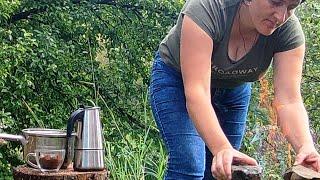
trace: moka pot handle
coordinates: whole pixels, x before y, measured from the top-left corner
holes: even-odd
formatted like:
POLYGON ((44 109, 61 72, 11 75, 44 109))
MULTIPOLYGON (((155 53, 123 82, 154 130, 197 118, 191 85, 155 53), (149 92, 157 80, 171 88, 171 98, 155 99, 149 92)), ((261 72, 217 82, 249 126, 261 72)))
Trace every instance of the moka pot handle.
POLYGON ((74 123, 77 121, 82 121, 84 117, 84 110, 83 108, 79 108, 79 109, 73 112, 70 117, 68 121, 67 128, 67 138, 70 138, 72 134, 74 126, 74 123))
MULTIPOLYGON (((70 117, 67 123, 67 131, 66 140, 66 144, 65 151, 66 149, 65 158, 64 162, 68 162, 69 161, 68 156, 69 158, 68 154, 71 153, 72 149, 71 150, 72 145, 70 144, 70 140, 72 136, 72 134, 74 127, 74 123, 77 121, 83 121, 84 116, 84 112, 85 112, 84 108, 79 108, 79 109, 73 112, 70 117)), ((72 156, 71 158, 73 158, 72 156)))

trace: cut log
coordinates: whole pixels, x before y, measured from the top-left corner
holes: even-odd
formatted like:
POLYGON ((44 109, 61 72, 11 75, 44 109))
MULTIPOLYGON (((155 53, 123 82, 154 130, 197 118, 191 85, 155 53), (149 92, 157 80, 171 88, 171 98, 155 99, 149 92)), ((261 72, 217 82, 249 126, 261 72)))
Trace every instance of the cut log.
POLYGON ((40 170, 28 167, 25 165, 21 165, 23 166, 14 167, 13 170, 13 176, 14 180, 66 180, 108 180, 108 173, 106 170, 102 171, 98 171, 82 172, 73 171, 73 169, 62 169, 57 172, 41 172, 40 170))
POLYGON ((261 180, 262 178, 262 168, 259 166, 248 166, 236 165, 232 165, 232 179, 237 180, 261 180))
POLYGON ((297 165, 290 168, 285 172, 284 176, 284 180, 306 180, 310 179, 315 180, 320 180, 320 173, 317 172, 309 168, 307 168, 301 165, 297 165))

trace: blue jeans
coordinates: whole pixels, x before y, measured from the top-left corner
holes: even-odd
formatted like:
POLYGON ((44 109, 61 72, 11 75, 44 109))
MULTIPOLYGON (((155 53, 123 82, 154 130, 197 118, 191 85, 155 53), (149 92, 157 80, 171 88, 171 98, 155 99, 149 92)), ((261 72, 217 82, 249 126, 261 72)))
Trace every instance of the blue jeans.
MULTIPOLYGON (((186 103, 181 72, 177 71, 173 68, 165 64, 161 58, 157 52, 152 69, 151 80, 149 90, 151 108, 157 125, 165 144, 169 156, 165 179, 183 180, 194 179, 213 179, 211 172, 211 165, 213 156, 198 133, 193 123, 188 114, 186 107, 186 103)), ((240 148, 244 133, 246 124, 246 119, 251 93, 251 83, 246 83, 232 89, 218 88, 211 88, 211 102, 219 121, 220 125, 232 146, 236 149, 240 148)))

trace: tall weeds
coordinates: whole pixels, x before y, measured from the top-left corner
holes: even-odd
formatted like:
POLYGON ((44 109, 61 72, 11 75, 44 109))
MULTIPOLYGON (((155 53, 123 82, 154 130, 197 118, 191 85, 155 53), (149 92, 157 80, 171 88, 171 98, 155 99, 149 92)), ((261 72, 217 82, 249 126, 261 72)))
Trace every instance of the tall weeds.
MULTIPOLYGON (((103 104, 107 107, 110 120, 115 126, 122 140, 117 142, 106 141, 106 160, 111 179, 118 179, 122 180, 127 179, 133 180, 152 179, 162 179, 164 174, 166 161, 166 154, 159 139, 154 139, 151 137, 149 135, 150 126, 139 134, 132 133, 133 129, 121 129, 126 126, 122 123, 121 118, 116 117, 107 105, 108 104, 103 104)), ((147 123, 150 117, 147 112, 148 110, 146 102, 145 105, 145 113, 144 118, 147 123)), ((145 100, 147 101, 147 96, 145 96, 145 100)))

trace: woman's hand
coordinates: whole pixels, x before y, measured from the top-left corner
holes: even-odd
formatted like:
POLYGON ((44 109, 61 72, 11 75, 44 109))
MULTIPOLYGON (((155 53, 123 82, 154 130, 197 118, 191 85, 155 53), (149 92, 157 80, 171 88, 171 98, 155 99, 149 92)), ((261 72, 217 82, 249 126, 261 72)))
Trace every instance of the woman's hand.
POLYGON ((316 150, 313 145, 304 145, 298 150, 296 158, 294 165, 302 165, 308 168, 310 168, 318 172, 320 172, 320 156, 318 152, 316 150))
POLYGON ((219 151, 214 157, 212 162, 211 171, 214 177, 218 179, 227 179, 231 180, 232 176, 231 171, 231 166, 233 162, 241 164, 254 165, 258 165, 255 159, 252 158, 232 148, 227 148, 219 151))

